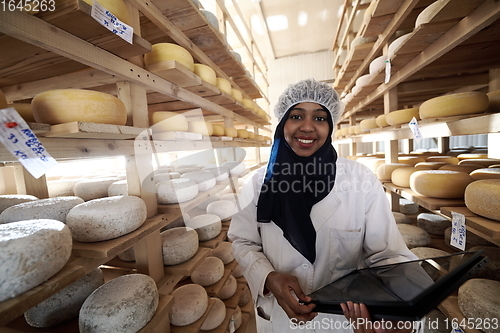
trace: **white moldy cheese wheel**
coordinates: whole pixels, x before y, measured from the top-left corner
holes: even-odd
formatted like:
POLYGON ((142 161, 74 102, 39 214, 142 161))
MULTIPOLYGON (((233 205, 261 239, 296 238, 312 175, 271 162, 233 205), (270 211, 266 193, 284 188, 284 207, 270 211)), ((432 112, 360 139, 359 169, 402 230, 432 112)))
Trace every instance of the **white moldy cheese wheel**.
POLYGON ((248 287, 248 285, 245 285, 240 295, 240 299, 238 303, 238 306, 243 306, 248 303, 249 300, 250 302, 251 296, 252 298, 251 293, 248 287))
POLYGON ((434 198, 453 199, 463 198, 466 187, 473 181, 472 177, 466 173, 444 170, 421 170, 414 173, 410 176, 410 188, 415 192, 421 195, 434 198))
POLYGON ((219 182, 226 180, 229 176, 229 171, 230 171, 228 167, 220 166, 216 166, 218 167, 204 167, 203 170, 212 172, 216 177, 216 181, 219 182))
POLYGON ((430 258, 444 256, 448 255, 451 253, 442 250, 430 247, 416 247, 409 250, 413 253, 420 259, 430 258))
POLYGON ((187 132, 189 127, 187 118, 183 115, 179 113, 166 111, 158 111, 150 113, 150 117, 151 127, 152 131, 156 133, 161 132, 172 131, 176 131, 187 132))
POLYGON ((198 252, 199 241, 198 234, 194 229, 186 227, 176 227, 164 231, 161 233, 162 245, 163 261, 165 265, 176 265, 184 262, 192 258, 198 252))
POLYGON ((500 295, 500 281, 496 281, 484 279, 478 279, 474 278, 467 281, 458 289, 458 304, 461 311, 466 318, 470 318, 475 322, 483 323, 482 330, 486 333, 498 333, 499 330, 497 326, 485 325, 484 323, 489 322, 493 323, 493 320, 500 318, 500 300, 497 295, 500 295))
POLYGON ((207 241, 212 239, 216 237, 220 234, 222 227, 221 219, 217 215, 211 214, 201 214, 190 219, 189 221, 185 222, 186 227, 194 229, 198 234, 199 241, 207 241))
POLYGON ((81 181, 81 179, 60 179, 56 180, 53 180, 47 181, 47 187, 48 189, 49 197, 68 196, 74 196, 74 187, 77 182, 81 181))
POLYGON ((207 331, 212 330, 220 326, 223 322, 226 316, 226 308, 224 302, 218 298, 213 297, 209 299, 215 300, 214 303, 207 315, 200 329, 203 331, 207 331))
POLYGON ((159 295, 155 281, 150 276, 143 274, 128 274, 111 280, 94 291, 85 301, 79 313, 79 329, 81 333, 100 332, 137 332, 149 322, 155 313, 159 302, 159 295))
POLYGON ((382 180, 387 181, 391 180, 391 176, 393 171, 399 168, 405 167, 409 167, 408 166, 407 164, 395 163, 389 163, 387 164, 383 164, 377 167, 376 172, 376 174, 379 180, 382 180))
POLYGON ((413 225, 405 224, 396 224, 408 248, 421 247, 427 246, 431 243, 431 238, 429 234, 421 228, 413 225))
POLYGON ((220 200, 220 196, 217 194, 213 194, 215 195, 212 195, 206 200, 197 206, 197 208, 202 210, 205 211, 206 211, 207 206, 211 203, 215 201, 216 201, 220 200))
POLYGON ((411 35, 411 33, 407 33, 399 37, 389 44, 388 51, 387 55, 390 60, 394 55, 396 51, 397 52, 404 43, 408 40, 411 35))
POLYGON ((233 215, 237 213, 238 209, 235 203, 231 201, 227 200, 220 200, 210 203, 207 207, 207 213, 210 214, 214 214, 220 217, 220 218, 223 222, 231 219, 233 215))
POLYGON ((386 115, 386 120, 389 125, 393 125, 406 124, 410 122, 414 117, 418 120, 420 120, 419 113, 419 108, 408 108, 390 112, 386 115))
POLYGON ((424 119, 462 115, 481 113, 488 110, 489 104, 488 96, 484 93, 474 91, 442 96, 430 99, 424 102, 420 107, 420 118, 424 119))
POLYGON ((60 221, 43 219, 14 222, 0 225, 0 264, 2 268, 2 274, 0 274, 0 302, 16 296, 37 286, 45 281, 61 270, 70 257, 72 249, 72 241, 70 229, 60 221))
POLYGON ((400 198, 399 201, 399 207, 400 205, 399 211, 404 214, 409 214, 409 215, 418 213, 419 209, 419 205, 411 201, 404 198, 400 198))
POLYGON ((446 229, 451 226, 451 221, 443 217, 436 214, 426 213, 420 213, 417 217, 417 226, 427 231, 428 233, 436 235, 443 235, 446 229))
POLYGON ((230 174, 233 175, 237 176, 242 174, 245 172, 246 168, 244 161, 238 162, 234 161, 236 162, 227 162, 223 163, 223 166, 229 168, 230 174))
POLYGON ((0 213, 4 211, 7 208, 21 203, 39 200, 36 196, 31 195, 19 194, 7 194, 3 195, 0 195, 0 213))
POLYGON ((213 132, 212 136, 223 136, 225 135, 224 126, 223 126, 219 124, 212 124, 213 132))
POLYGON ((216 179, 214 174, 213 173, 209 171, 203 170, 204 171, 191 172, 182 174, 180 178, 186 178, 194 181, 197 183, 199 192, 205 191, 213 188, 216 184, 216 179))
POLYGON ((68 196, 62 197, 44 199, 18 204, 5 209, 0 215, 0 224, 3 223, 13 222, 26 220, 45 219, 57 220, 65 223, 68 212, 77 205, 84 203, 83 199, 75 196, 68 196))
POLYGON ((468 209, 474 213, 493 220, 500 221, 500 179, 484 179, 475 181, 468 185, 465 191, 465 203, 468 209))
POLYGON ((411 219, 407 216, 404 214, 400 212, 392 212, 393 215, 395 220, 396 224, 411 224, 411 219))
POLYGON ((419 27, 420 25, 428 23, 443 7, 443 6, 447 4, 447 1, 443 0, 438 0, 426 7, 418 16, 415 22, 415 28, 419 27))
POLYGON ((211 256, 216 257, 222 260, 225 266, 234 260, 234 256, 232 248, 232 244, 230 242, 224 241, 219 244, 216 248, 211 250, 210 255, 211 256))
POLYGON ((120 180, 111 184, 108 188, 108 195, 109 197, 116 196, 121 196, 128 195, 128 185, 127 180, 120 180))
POLYGON ((35 96, 32 100, 32 111, 36 122, 50 124, 52 125, 77 121, 108 124, 125 125, 127 120, 127 112, 124 103, 115 96, 101 92, 81 89, 58 89, 43 92, 35 96))
POLYGON ((237 138, 237 129, 233 127, 224 127, 224 136, 231 137, 237 138))
POLYGON ((169 313, 170 323, 175 326, 185 326, 194 323, 204 315, 208 307, 208 296, 206 290, 202 286, 195 284, 187 284, 175 289, 171 294, 174 299, 174 303, 169 313))
POLYGON ((216 73, 210 66, 202 64, 196 63, 194 65, 194 73, 199 76, 202 80, 214 86, 218 85, 217 84, 217 78, 216 73))
POLYGON ((93 200, 94 199, 103 198, 108 196, 108 187, 117 180, 114 176, 109 178, 105 178, 99 179, 100 178, 84 180, 77 182, 74 186, 74 191, 75 195, 81 198, 85 201, 93 200))
POLYGON ((219 292, 218 295, 221 300, 225 300, 230 298, 236 293, 237 287, 237 282, 234 276, 230 275, 226 281, 224 285, 219 292))
POLYGON ((84 302, 91 293, 99 287, 104 284, 104 275, 99 267, 86 275, 40 303, 26 312, 24 316, 28 324, 31 326, 40 328, 53 326, 78 317, 80 309, 84 302))
POLYGON ((158 43, 152 45, 151 52, 144 55, 144 60, 146 69, 153 71, 162 69, 162 63, 169 61, 174 60, 185 67, 190 71, 194 71, 194 61, 192 56, 187 50, 180 46, 176 44, 170 43, 158 43))
POLYGON ((139 228, 145 222, 147 215, 147 209, 144 201, 140 198, 133 196, 115 196, 106 198, 92 200, 78 205, 71 209, 67 215, 66 222, 71 231, 73 239, 82 242, 95 242, 112 239, 129 233, 139 228))
POLYGON ((192 282, 198 284, 202 286, 207 286, 212 285, 218 282, 223 277, 224 273, 224 265, 221 259, 214 257, 206 257, 202 263, 192 272, 191 277, 192 282))
POLYGON ((185 178, 179 178, 160 182, 156 184, 157 197, 158 203, 162 204, 181 203, 193 199, 197 196, 199 192, 198 188, 198 184, 193 180, 185 178))
POLYGON ((385 64, 388 58, 387 55, 383 55, 376 58, 370 63, 369 68, 369 73, 374 76, 378 74, 381 70, 385 68, 385 64))
POLYGON ((470 173, 471 177, 475 180, 486 179, 500 179, 500 168, 494 168, 488 167, 490 168, 485 168, 477 169, 473 171, 470 173))
POLYGON ((458 165, 459 161, 460 160, 456 157, 452 156, 430 156, 426 158, 426 162, 444 162, 450 164, 458 165))

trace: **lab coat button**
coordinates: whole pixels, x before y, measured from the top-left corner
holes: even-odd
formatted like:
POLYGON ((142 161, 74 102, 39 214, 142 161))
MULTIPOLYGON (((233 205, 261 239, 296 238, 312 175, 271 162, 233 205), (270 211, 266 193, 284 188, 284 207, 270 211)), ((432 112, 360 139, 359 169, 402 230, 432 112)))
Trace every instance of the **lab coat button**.
POLYGON ((309 267, 309 265, 307 264, 302 264, 302 266, 304 269, 308 269, 309 267))

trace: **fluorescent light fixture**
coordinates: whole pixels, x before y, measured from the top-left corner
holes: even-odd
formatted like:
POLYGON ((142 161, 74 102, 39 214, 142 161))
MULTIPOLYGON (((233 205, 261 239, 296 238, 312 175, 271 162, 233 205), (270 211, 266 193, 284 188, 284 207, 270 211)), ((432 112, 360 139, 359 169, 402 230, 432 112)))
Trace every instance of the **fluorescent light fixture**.
POLYGON ((267 23, 269 31, 277 31, 286 30, 288 27, 288 21, 287 16, 283 15, 276 15, 274 16, 270 16, 266 18, 267 23))
POLYGON ((301 26, 305 26, 307 24, 308 20, 308 16, 307 12, 303 11, 300 11, 298 15, 298 25, 301 26))

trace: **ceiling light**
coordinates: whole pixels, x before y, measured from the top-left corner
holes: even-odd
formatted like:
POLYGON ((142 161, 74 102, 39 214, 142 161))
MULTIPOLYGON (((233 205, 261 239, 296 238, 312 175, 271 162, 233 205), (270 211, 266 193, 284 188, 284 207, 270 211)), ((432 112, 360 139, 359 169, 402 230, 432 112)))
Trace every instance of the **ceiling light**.
POLYGON ((288 27, 288 20, 286 16, 284 15, 276 15, 274 16, 270 16, 266 18, 267 23, 269 31, 277 31, 286 30, 288 27))
POLYGON ((304 26, 306 25, 308 20, 308 16, 307 12, 303 11, 300 11, 298 15, 298 25, 300 26, 304 26))
POLYGON ((264 30, 260 20, 258 16, 256 15, 252 15, 251 20, 251 26, 254 31, 259 35, 264 35, 264 30))

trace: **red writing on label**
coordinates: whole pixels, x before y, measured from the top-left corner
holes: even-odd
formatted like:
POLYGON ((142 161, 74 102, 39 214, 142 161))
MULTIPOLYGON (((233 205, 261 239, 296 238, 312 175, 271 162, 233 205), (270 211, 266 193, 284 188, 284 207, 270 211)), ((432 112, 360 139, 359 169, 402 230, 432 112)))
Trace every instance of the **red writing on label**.
POLYGON ((18 124, 17 122, 8 122, 4 124, 6 125, 5 126, 8 128, 13 128, 19 125, 18 124))

